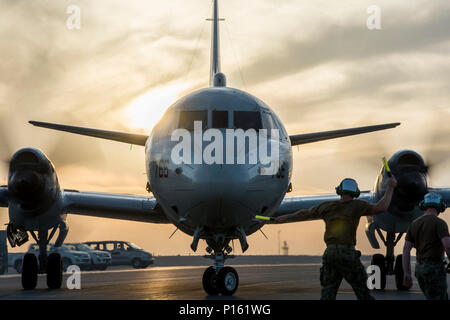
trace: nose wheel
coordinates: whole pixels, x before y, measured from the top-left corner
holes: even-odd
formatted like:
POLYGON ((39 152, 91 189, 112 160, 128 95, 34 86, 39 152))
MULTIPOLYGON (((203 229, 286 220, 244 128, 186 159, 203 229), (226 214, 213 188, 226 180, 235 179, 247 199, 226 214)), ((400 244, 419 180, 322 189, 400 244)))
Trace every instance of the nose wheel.
POLYGON ((205 270, 202 281, 203 287, 205 291, 208 295, 216 295, 220 294, 228 296, 234 294, 238 288, 239 283, 239 279, 237 271, 231 267, 223 267, 217 272, 215 267, 211 266, 205 270))
POLYGON ((220 293, 223 295, 233 295, 236 291, 238 287, 239 283, 239 278, 237 273, 235 269, 231 267, 223 267, 219 272, 217 276, 217 284, 219 288, 220 293))
POLYGON ((217 276, 216 271, 214 267, 210 266, 205 271, 203 275, 202 281, 203 287, 205 291, 208 295, 218 295, 219 293, 219 289, 217 283, 217 276))
MULTIPOLYGON (((233 238, 220 234, 216 234, 205 239, 208 245, 206 251, 210 254, 203 257, 214 260, 214 265, 206 269, 203 275, 202 282, 205 292, 209 295, 216 295, 221 294, 224 296, 228 296, 232 295, 237 291, 239 284, 239 277, 237 271, 231 267, 225 267, 224 264, 225 260, 236 256, 230 254, 234 249, 229 245, 233 238)), ((235 235, 240 241, 243 253, 248 247, 245 232, 243 228, 237 228, 235 235)), ((196 243, 198 239, 194 236, 193 248, 197 248, 196 243)))

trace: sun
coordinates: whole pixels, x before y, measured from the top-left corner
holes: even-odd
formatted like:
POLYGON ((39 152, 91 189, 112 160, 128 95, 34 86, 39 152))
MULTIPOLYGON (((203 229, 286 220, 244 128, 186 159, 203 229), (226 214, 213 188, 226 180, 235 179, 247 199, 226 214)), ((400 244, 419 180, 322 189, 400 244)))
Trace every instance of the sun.
POLYGON ((124 115, 126 118, 127 125, 135 129, 140 129, 151 130, 159 120, 160 120, 167 108, 180 98, 180 94, 188 87, 187 84, 176 83, 168 85, 157 87, 140 96, 131 102, 124 110, 124 115))

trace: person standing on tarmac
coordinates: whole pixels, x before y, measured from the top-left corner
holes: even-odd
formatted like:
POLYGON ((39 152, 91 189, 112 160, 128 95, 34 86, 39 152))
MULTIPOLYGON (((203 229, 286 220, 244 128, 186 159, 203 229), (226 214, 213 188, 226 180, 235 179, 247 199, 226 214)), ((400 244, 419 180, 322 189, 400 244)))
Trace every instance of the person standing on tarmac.
POLYGON ((416 249, 416 264, 415 275, 419 283, 419 285, 426 298, 430 300, 448 300, 446 273, 450 273, 450 263, 445 269, 444 254, 444 249, 450 260, 450 241, 449 230, 446 222, 438 217, 439 213, 444 212, 446 207, 440 194, 431 192, 425 195, 424 199, 420 204, 420 209, 425 210, 425 214, 412 222, 407 233, 403 250, 403 260, 404 278, 403 283, 408 288, 412 287, 412 282, 410 262, 410 251, 414 246, 416 249))
POLYGON ((398 183, 393 175, 389 180, 385 194, 375 205, 362 200, 355 200, 360 194, 357 183, 354 179, 344 179, 336 189, 336 193, 341 196, 340 200, 324 202, 317 206, 307 209, 300 210, 291 214, 275 217, 275 223, 293 222, 320 219, 325 220, 326 228, 324 239, 327 247, 322 257, 323 265, 320 270, 321 294, 321 300, 335 300, 338 290, 343 278, 351 285, 358 299, 363 300, 373 300, 367 285, 367 273, 360 260, 361 252, 355 250, 356 240, 356 233, 359 222, 361 216, 377 215, 386 211, 390 204, 394 189, 398 183))

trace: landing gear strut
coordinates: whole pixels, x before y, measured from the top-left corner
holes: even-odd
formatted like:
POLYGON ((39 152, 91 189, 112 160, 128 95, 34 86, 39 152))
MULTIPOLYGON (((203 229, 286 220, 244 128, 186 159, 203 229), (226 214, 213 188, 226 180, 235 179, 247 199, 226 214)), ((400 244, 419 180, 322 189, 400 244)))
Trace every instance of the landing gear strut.
POLYGON ((63 270, 61 257, 59 253, 53 253, 47 256, 47 246, 59 226, 60 231, 54 246, 58 247, 61 246, 67 234, 68 229, 66 223, 61 223, 54 227, 49 237, 48 234, 48 230, 39 230, 37 237, 33 231, 29 231, 39 247, 39 263, 38 259, 34 253, 28 253, 24 256, 22 268, 22 285, 25 290, 35 289, 37 285, 38 274, 47 274, 47 285, 49 289, 57 289, 61 288, 62 282, 62 274, 63 270))
POLYGON ((205 291, 208 295, 218 295, 219 293, 223 295, 233 295, 236 291, 238 287, 239 283, 239 278, 237 272, 234 268, 230 267, 224 267, 223 263, 226 258, 234 258, 234 256, 233 256, 223 252, 211 254, 211 258, 215 260, 215 265, 207 268, 204 273, 202 281, 203 287, 205 291))
MULTIPOLYGON (((233 249, 229 244, 232 238, 226 237, 223 235, 215 235, 211 237, 206 237, 206 241, 208 245, 206 249, 210 255, 206 255, 205 258, 210 258, 214 260, 214 265, 206 269, 203 275, 202 282, 205 292, 209 295, 216 295, 220 294, 228 296, 234 294, 238 288, 239 284, 239 277, 237 271, 231 267, 225 267, 224 263, 226 259, 235 257, 234 255, 230 255, 233 249)), ((248 247, 245 233, 242 228, 236 228, 236 236, 240 241, 243 253, 248 247)), ((194 236, 194 242, 197 240, 194 236)), ((200 236, 199 232, 196 236, 200 236)))
POLYGON ((376 230, 380 238, 386 247, 386 257, 380 254, 376 254, 372 256, 371 264, 376 265, 380 267, 381 275, 381 290, 384 290, 386 283, 386 275, 395 275, 396 288, 403 291, 408 290, 403 284, 403 275, 404 275, 402 263, 402 255, 398 255, 395 259, 394 251, 394 247, 402 237, 404 233, 399 233, 396 238, 395 233, 391 232, 387 233, 386 240, 380 230, 377 228, 376 230))

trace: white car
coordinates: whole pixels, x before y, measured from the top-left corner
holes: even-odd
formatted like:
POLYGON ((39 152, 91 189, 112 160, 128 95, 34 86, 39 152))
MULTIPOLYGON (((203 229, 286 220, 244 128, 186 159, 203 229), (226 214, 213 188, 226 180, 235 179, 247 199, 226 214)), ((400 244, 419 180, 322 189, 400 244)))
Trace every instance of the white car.
POLYGON ((91 259, 91 269, 102 270, 106 270, 109 265, 111 265, 111 255, 109 252, 98 250, 93 249, 89 246, 85 244, 79 243, 66 243, 64 246, 68 247, 71 250, 77 251, 81 251, 85 252, 89 254, 91 259))
MULTIPOLYGON (((65 246, 55 247, 54 244, 47 244, 47 254, 49 255, 55 252, 59 253, 61 257, 63 271, 66 271, 70 265, 75 265, 79 266, 81 270, 88 269, 91 265, 91 259, 89 254, 85 252, 81 251, 74 251, 65 246)), ((9 265, 15 268, 18 273, 22 273, 22 264, 24 253, 13 253, 9 255, 9 265)), ((31 244, 29 248, 27 253, 31 253, 35 254, 39 262, 39 246, 36 244, 31 244)))

